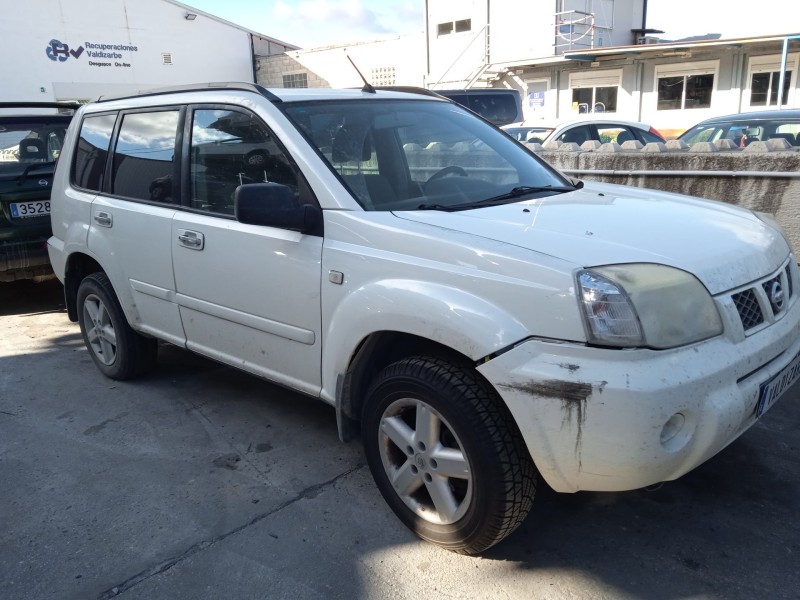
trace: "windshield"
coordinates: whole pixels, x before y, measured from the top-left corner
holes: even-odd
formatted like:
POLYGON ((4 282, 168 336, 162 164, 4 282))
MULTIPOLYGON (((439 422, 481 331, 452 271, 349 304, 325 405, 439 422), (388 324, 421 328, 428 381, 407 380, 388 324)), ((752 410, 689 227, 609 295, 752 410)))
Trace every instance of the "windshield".
POLYGON ((547 187, 561 188, 550 192, 563 191, 570 183, 507 135, 454 104, 435 100, 376 100, 366 100, 293 103, 281 107, 337 175, 364 209, 370 211, 437 209, 456 206, 461 210, 507 194, 507 202, 518 201, 520 194, 511 191, 529 187, 527 195, 548 193, 547 187))

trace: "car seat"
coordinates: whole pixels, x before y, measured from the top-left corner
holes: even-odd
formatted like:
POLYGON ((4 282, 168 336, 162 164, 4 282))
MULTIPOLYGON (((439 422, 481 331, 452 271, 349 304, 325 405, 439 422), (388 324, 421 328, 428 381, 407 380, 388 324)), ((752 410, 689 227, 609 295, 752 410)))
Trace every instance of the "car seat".
POLYGON ((797 145, 797 140, 794 134, 788 133, 774 133, 769 135, 769 139, 784 139, 788 141, 790 145, 794 146, 797 145))
POLYGON ((562 138, 563 143, 576 143, 580 145, 587 141, 587 137, 586 132, 582 129, 577 129, 566 132, 562 138))
POLYGON ((615 142, 621 145, 628 141, 635 141, 635 138, 631 132, 626 130, 621 130, 618 135, 615 142))
POLYGON ((46 147, 44 141, 36 138, 25 138, 19 142, 19 161, 35 161, 40 160, 45 161, 47 157, 46 147))

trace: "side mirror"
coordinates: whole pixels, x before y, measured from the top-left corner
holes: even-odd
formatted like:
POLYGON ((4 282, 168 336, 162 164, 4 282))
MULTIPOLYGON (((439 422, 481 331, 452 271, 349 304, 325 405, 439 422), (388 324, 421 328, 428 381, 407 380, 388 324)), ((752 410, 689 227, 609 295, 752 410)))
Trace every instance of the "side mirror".
POLYGON ((275 183, 256 183, 237 186, 234 195, 234 213, 237 221, 248 224, 269 226, 279 228, 294 230, 304 233, 312 232, 318 229, 321 214, 316 206, 299 204, 293 191, 287 186, 275 183))

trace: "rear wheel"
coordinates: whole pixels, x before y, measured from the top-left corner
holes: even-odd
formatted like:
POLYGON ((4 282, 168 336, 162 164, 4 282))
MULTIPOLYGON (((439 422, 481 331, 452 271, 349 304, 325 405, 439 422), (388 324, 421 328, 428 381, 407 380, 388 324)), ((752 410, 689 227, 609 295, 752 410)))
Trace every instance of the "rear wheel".
POLYGON ((400 519, 420 537, 459 553, 476 554, 499 542, 519 526, 531 508, 535 489, 535 470, 511 416, 493 389, 467 366, 460 367, 439 358, 417 357, 398 361, 381 372, 368 393, 362 428, 366 456, 373 476, 383 496, 400 519))
POLYGON ((152 368, 156 362, 157 352, 157 340, 145 337, 133 330, 129 325, 110 282, 104 273, 94 273, 83 279, 79 285, 77 294, 78 320, 83 338, 90 355, 97 366, 105 375, 113 379, 123 380, 134 377, 152 368))

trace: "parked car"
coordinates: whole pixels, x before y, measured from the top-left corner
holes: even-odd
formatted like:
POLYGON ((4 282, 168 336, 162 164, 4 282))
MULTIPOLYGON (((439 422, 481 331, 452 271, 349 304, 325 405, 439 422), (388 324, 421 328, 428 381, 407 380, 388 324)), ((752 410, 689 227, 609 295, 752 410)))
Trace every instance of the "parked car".
POLYGON ((732 140, 736 145, 744 147, 755 141, 766 141, 770 139, 783 138, 793 146, 800 146, 800 109, 786 109, 751 112, 715 117, 702 121, 682 134, 678 139, 690 145, 700 142, 713 142, 724 139, 732 140))
POLYGON ((606 119, 592 120, 584 119, 562 123, 557 125, 545 125, 538 122, 521 122, 508 125, 501 127, 504 131, 519 141, 524 142, 546 143, 551 141, 572 142, 580 145, 586 141, 595 140, 602 143, 611 142, 622 143, 633 140, 646 144, 652 142, 665 142, 664 137, 650 125, 639 122, 606 119))
POLYGON ((52 274, 47 252, 46 241, 51 234, 50 223, 50 197, 54 166, 63 145, 65 133, 77 105, 60 103, 0 103, 0 283, 52 274), (46 109, 52 110, 57 108, 68 112, 47 114, 46 109))
POLYGON ((450 99, 480 115, 494 124, 500 126, 519 121, 522 117, 521 97, 519 91, 510 89, 483 88, 473 89, 431 90, 435 93, 450 99))
POLYGON ((774 218, 736 206, 645 189, 570 180, 490 124, 444 98, 396 91, 267 89, 251 84, 212 84, 99 101, 83 107, 73 120, 55 176, 50 257, 65 290, 68 317, 78 323, 89 354, 101 373, 115 380, 138 377, 154 366, 160 339, 331 403, 343 441, 360 434, 371 473, 389 506, 418 536, 460 553, 478 554, 516 530, 532 507, 537 471, 556 492, 631 490, 678 478, 719 452, 761 418, 800 375, 800 281, 796 258, 774 218), (173 182, 168 193, 153 199, 152 182, 173 182), (254 144, 263 156, 251 161, 254 144))

